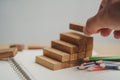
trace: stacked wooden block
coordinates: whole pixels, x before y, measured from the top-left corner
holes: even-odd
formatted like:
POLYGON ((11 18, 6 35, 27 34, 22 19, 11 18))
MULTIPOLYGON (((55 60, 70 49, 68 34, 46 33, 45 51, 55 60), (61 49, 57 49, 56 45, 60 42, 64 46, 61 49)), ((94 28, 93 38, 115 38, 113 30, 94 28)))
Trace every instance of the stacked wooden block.
MULTIPOLYGON (((93 37, 88 37, 82 34, 75 32, 64 32, 66 33, 62 33, 60 34, 60 38, 59 40, 55 40, 51 42, 51 47, 49 48, 44 48, 43 51, 43 55, 41 56, 36 56, 36 63, 40 64, 48 68, 53 70, 57 70, 61 69, 75 66, 79 64, 78 61, 80 59, 85 57, 92 56, 93 42, 93 37)), ((82 32, 83 28, 81 25, 71 23, 70 25, 70 29, 77 31, 78 31, 82 32)))
POLYGON ((15 56, 17 54, 18 50, 17 48, 8 48, 4 49, 0 49, 0 59, 10 58, 15 56))

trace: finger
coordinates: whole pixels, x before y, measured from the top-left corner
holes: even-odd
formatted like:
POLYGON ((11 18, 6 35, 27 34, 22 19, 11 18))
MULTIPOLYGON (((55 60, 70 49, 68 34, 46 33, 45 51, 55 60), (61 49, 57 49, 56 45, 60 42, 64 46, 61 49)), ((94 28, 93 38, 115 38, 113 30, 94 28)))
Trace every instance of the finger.
POLYGON ((104 28, 100 30, 101 36, 105 37, 109 36, 112 31, 113 30, 106 28, 104 28))
POLYGON ((115 30, 114 32, 114 36, 116 39, 120 39, 120 30, 115 30))
POLYGON ((100 3, 99 11, 103 9, 107 2, 106 0, 102 0, 101 5, 100 3))
POLYGON ((102 24, 95 18, 98 16, 95 16, 89 19, 88 20, 86 24, 86 27, 84 27, 83 31, 86 35, 90 35, 94 34, 98 32, 98 30, 99 30, 103 27, 99 26, 102 24))

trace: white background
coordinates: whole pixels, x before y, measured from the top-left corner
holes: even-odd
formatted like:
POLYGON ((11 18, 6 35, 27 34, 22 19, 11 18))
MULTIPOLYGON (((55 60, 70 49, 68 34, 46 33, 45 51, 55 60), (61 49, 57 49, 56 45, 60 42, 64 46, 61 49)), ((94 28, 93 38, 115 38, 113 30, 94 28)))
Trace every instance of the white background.
MULTIPOLYGON (((24 43, 28 44, 33 43, 50 43, 52 39, 53 40, 59 39, 59 34, 63 32, 67 32, 70 31, 69 28, 69 23, 72 22, 78 22, 84 25, 85 25, 87 19, 92 16, 96 14, 98 10, 101 0, 0 0, 0 43, 4 44, 9 43, 24 43)), ((119 40, 114 39, 112 34, 110 37, 104 38, 99 35, 95 35, 95 43, 107 43, 105 42, 109 43, 111 42, 118 43, 119 40)))

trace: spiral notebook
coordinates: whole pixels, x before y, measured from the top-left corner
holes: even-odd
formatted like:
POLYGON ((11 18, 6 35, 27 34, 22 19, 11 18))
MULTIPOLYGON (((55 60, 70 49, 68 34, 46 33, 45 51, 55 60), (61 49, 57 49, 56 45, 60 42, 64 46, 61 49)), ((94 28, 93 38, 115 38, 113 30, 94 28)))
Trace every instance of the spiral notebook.
MULTIPOLYGON (((120 79, 120 71, 106 70, 108 71, 100 71, 88 72, 84 70, 81 71, 76 69, 76 67, 68 68, 60 70, 54 71, 47 68, 45 68, 45 67, 35 63, 35 59, 36 55, 41 55, 43 54, 42 50, 25 50, 21 52, 20 52, 13 58, 9 59, 5 61, 0 60, 0 80, 111 80, 120 79)), ((93 52, 94 55, 97 53, 93 52)))
MULTIPOLYGON (((35 58, 36 55, 40 55, 43 52, 41 50, 30 50, 29 52, 28 50, 25 50, 21 52, 18 52, 18 54, 14 58, 7 58, 7 59, 0 60, 0 70, 1 72, 0 72, 0 80, 37 80, 33 77, 33 75, 31 74, 31 72, 29 72, 29 70, 27 69, 26 65, 28 65, 29 63, 25 61, 30 61, 31 62, 32 59, 31 59, 31 57, 33 58, 35 58), (31 53, 33 53, 33 55, 31 53), (30 57, 30 55, 32 56, 30 57), (30 60, 28 60, 30 58, 30 60), (27 53, 29 53, 27 54, 27 53), (22 60, 24 60, 22 61, 22 60)), ((34 63, 34 61, 32 63, 36 64, 36 63, 34 63)))

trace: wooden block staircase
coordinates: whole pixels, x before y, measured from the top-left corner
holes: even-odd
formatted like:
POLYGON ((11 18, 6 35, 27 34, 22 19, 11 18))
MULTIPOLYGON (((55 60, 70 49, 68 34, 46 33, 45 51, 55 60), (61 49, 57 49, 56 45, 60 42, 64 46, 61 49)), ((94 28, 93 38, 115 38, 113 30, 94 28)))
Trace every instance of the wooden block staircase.
MULTIPOLYGON (((49 48, 45 48, 43 49, 43 53, 42 57, 41 55, 36 56, 36 63, 37 63, 52 70, 57 70, 65 68, 74 67, 72 66, 77 66, 79 64, 78 61, 80 59, 85 57, 89 57, 92 56, 93 42, 93 37, 89 37, 77 32, 64 32, 66 33, 61 33, 60 35, 60 39, 58 40, 51 41, 51 47, 49 48)), ((83 26, 82 26, 78 24, 70 23, 70 24, 69 28, 76 31, 82 32, 83 30, 83 26)))

